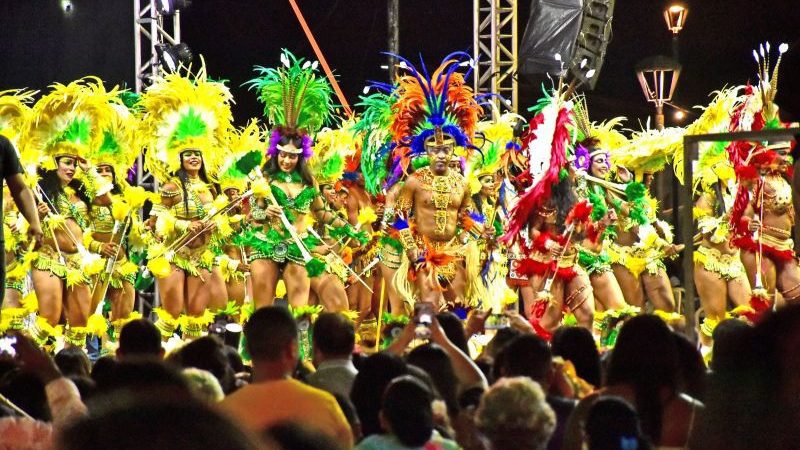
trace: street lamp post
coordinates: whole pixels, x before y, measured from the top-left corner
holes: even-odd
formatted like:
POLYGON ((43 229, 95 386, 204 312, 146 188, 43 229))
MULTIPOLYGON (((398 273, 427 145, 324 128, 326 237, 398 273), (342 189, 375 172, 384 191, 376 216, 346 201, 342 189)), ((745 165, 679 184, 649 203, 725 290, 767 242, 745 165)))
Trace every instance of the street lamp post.
POLYGON ((656 115, 655 119, 657 129, 662 130, 664 127, 664 117, 663 110, 664 104, 671 101, 678 81, 681 70, 681 66, 677 61, 670 57, 658 55, 646 58, 640 61, 636 66, 636 73, 643 92, 648 102, 654 103, 656 110, 656 115))
POLYGON ((668 28, 672 33, 672 57, 679 61, 679 53, 678 36, 680 32, 684 27, 688 13, 688 9, 680 4, 673 4, 664 10, 664 17, 668 28))

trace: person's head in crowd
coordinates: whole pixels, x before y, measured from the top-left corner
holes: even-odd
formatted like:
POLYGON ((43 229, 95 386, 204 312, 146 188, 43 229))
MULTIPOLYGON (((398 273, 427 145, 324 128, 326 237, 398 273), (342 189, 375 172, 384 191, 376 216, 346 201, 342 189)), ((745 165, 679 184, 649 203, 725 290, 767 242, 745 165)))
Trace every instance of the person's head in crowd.
POLYGON ((95 382, 98 387, 109 383, 113 376, 114 371, 118 362, 114 357, 106 355, 101 357, 96 360, 92 368, 91 377, 95 382))
POLYGON ((652 315, 640 315, 629 320, 623 325, 610 358, 606 382, 606 386, 628 386, 633 389, 636 400, 636 407, 640 418, 643 431, 654 442, 660 442, 664 406, 662 398, 665 391, 672 395, 677 394, 679 369, 677 345, 672 332, 659 317, 652 315))
POLYGON ((407 369, 408 375, 413 377, 422 383, 431 393, 432 399, 432 409, 434 417, 434 422, 438 429, 447 430, 451 430, 451 420, 447 405, 444 399, 438 390, 431 376, 423 369, 412 364, 408 364, 407 369))
POLYGON ((116 352, 117 358, 121 360, 131 357, 148 357, 161 358, 165 355, 161 343, 161 335, 159 331, 152 322, 145 319, 137 319, 129 322, 122 327, 119 338, 119 346, 116 352))
POLYGON ((292 374, 297 365, 299 355, 297 333, 297 324, 288 309, 281 306, 268 306, 256 310, 251 316, 244 328, 247 349, 252 359, 254 371, 254 381, 262 381, 282 379, 292 374))
POLYGON ((66 377, 75 384, 79 392, 81 399, 85 402, 89 400, 93 397, 95 393, 97 388, 97 384, 93 379, 88 376, 73 376, 66 377))
POLYGON ((468 342, 463 323, 453 312, 445 311, 436 315, 437 320, 443 329, 448 340, 466 355, 470 355, 468 344, 468 342))
POLYGON ((327 360, 336 359, 350 359, 355 346, 355 331, 352 323, 344 314, 328 312, 320 314, 317 318, 313 326, 313 341, 314 361, 315 365, 327 360))
POLYGON ((54 361, 63 375, 66 376, 89 376, 91 371, 91 363, 87 355, 82 349, 75 347, 66 347, 58 352, 54 357, 54 361))
POLYGON ((209 371, 193 367, 184 368, 181 373, 187 383, 189 389, 197 400, 210 405, 217 403, 223 399, 225 395, 221 386, 217 378, 209 371))
POLYGON ((358 415, 353 404, 348 397, 345 396, 338 393, 333 393, 334 396, 351 428, 353 434, 354 442, 358 442, 362 439, 361 424, 358 415))
POLYGON ((679 377, 681 391, 698 400, 704 400, 707 380, 707 372, 705 363, 702 356, 693 343, 688 338, 681 334, 673 332, 673 336, 675 340, 678 354, 678 362, 680 370, 679 377))
POLYGON ((393 435, 404 445, 408 447, 421 447, 431 439, 434 427, 432 404, 433 396, 430 390, 418 379, 409 375, 404 375, 391 381, 383 396, 380 417, 382 428, 387 432, 393 435))
POLYGON ((549 440, 556 426, 556 415, 545 400, 545 395, 540 385, 528 377, 501 378, 485 392, 476 413, 476 424, 481 432, 490 440, 492 450, 540 450, 546 448, 549 440))
POLYGON ((752 363, 752 359, 742 355, 750 345, 751 336, 753 331, 752 327, 742 320, 736 319, 726 319, 719 323, 713 332, 713 347, 710 368, 715 372, 723 372, 737 369, 744 364, 752 363))
POLYGON ((45 391, 45 385, 38 377, 31 373, 17 369, 6 373, 0 380, 0 393, 10 401, 24 411, 34 419, 42 421, 49 421, 51 416, 45 391))
POLYGON ((396 355, 385 352, 381 352, 372 355, 364 360, 354 381, 350 397, 357 411, 362 427, 362 432, 365 437, 375 434, 380 434, 382 431, 378 417, 381 406, 381 397, 391 380, 408 372, 406 364, 403 359, 396 355))
POLYGON ((214 375, 225 393, 232 393, 235 383, 235 374, 229 363, 229 359, 224 352, 224 345, 218 337, 209 335, 197 339, 185 345, 169 357, 170 361, 183 368, 188 368, 192 367, 207 371, 214 375))
POLYGON ((129 401, 115 402, 108 407, 93 411, 90 415, 76 421, 63 430, 56 444, 56 450, 104 450, 108 449, 123 450, 156 449, 231 450, 255 450, 261 448, 257 440, 240 429, 227 418, 195 401, 167 402, 150 400, 141 402, 129 401))
POLYGON ((596 387, 601 386, 601 377, 600 356, 593 337, 590 331, 584 327, 568 326, 562 326, 555 331, 551 343, 552 352, 555 356, 559 356, 571 362, 575 368, 577 375, 584 380, 596 387))
POLYGON ((281 450, 341 450, 340 445, 325 434, 306 428, 301 424, 288 422, 275 425, 265 430, 262 434, 262 438, 270 449, 275 448, 281 450))
POLYGON ((451 361, 444 349, 438 345, 430 343, 415 347, 407 356, 407 362, 412 365, 420 368, 426 372, 432 380, 438 392, 441 396, 447 407, 448 413, 452 419, 457 415, 459 410, 458 401, 458 379, 451 361))
POLYGON ((487 359, 492 363, 491 370, 491 380, 497 380, 502 377, 501 369, 503 367, 505 355, 505 349, 509 343, 519 336, 523 334, 521 331, 515 328, 508 327, 499 329, 492 340, 488 343, 481 356, 482 359, 487 359))
POLYGON ((135 398, 171 400, 180 401, 194 399, 186 381, 175 368, 161 361, 146 358, 137 360, 123 361, 113 366, 107 379, 94 379, 97 383, 97 390, 96 401, 107 405, 109 398, 130 396, 135 398))
POLYGON ((552 354, 549 345, 539 336, 531 334, 526 334, 513 339, 504 349, 505 355, 501 372, 504 377, 513 377, 526 376, 540 384, 545 390, 549 389, 553 375, 552 354))
POLYGON ((247 371, 247 367, 246 367, 238 350, 230 345, 225 345, 223 349, 224 353, 228 360, 228 362, 235 373, 241 373, 247 371))
POLYGON ((584 431, 589 450, 650 450, 650 444, 642 434, 636 411, 624 399, 617 397, 601 397, 591 407, 584 425, 584 431))

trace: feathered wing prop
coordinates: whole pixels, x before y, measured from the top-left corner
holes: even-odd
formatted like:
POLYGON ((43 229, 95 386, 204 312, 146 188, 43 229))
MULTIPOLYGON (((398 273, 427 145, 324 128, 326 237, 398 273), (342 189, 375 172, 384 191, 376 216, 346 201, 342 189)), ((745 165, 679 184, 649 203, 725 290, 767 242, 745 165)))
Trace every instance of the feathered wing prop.
MULTIPOLYGON (((328 124, 334 109, 332 98, 333 90, 328 80, 317 71, 318 63, 298 58, 284 48, 281 55, 281 67, 271 68, 256 66, 255 70, 259 76, 245 83, 251 89, 255 89, 259 95, 258 99, 264 106, 264 113, 273 128, 270 138, 269 156, 277 155, 277 144, 282 135, 295 135, 303 137, 312 135, 324 125, 328 124)), ((303 151, 306 158, 311 156, 311 137, 303 139, 303 151)))
POLYGON ((517 202, 510 213, 505 235, 500 239, 504 242, 511 243, 516 239, 522 229, 528 222, 531 215, 536 213, 550 197, 552 186, 560 181, 561 171, 568 163, 567 148, 572 139, 572 104, 561 99, 557 91, 553 97, 547 96, 537 104, 538 113, 530 120, 530 127, 523 139, 522 147, 528 158, 528 173, 531 184, 519 197, 517 202))

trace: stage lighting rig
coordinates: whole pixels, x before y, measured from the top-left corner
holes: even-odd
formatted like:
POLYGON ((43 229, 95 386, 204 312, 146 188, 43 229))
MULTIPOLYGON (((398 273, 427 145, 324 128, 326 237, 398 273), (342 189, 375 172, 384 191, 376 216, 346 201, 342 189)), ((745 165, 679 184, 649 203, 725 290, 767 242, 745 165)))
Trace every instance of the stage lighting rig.
POLYGON ((191 4, 191 0, 156 0, 156 4, 157 10, 160 15, 166 16, 170 16, 174 15, 176 11, 181 10, 188 8, 191 4))
POLYGON ((169 73, 173 73, 177 71, 179 67, 188 65, 192 60, 194 58, 191 50, 186 43, 179 43, 175 45, 170 45, 165 43, 156 45, 156 49, 159 61, 163 68, 169 73))

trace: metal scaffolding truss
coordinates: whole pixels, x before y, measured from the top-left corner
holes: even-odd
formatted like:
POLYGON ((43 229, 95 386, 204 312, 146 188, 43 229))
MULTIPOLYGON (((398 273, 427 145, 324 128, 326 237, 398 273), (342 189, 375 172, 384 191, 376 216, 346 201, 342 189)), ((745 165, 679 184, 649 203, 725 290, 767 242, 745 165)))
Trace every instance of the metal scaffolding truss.
POLYGON ((474 0, 474 27, 473 32, 474 40, 473 49, 476 62, 474 70, 474 88, 477 93, 497 93, 510 103, 505 106, 516 113, 518 98, 517 62, 518 58, 518 39, 517 0, 474 0))
MULTIPOLYGON (((175 11, 174 16, 166 17, 158 13, 155 0, 133 0, 134 18, 135 92, 140 93, 157 78, 161 76, 161 64, 156 46, 162 44, 176 45, 181 42, 180 27, 180 11, 175 11), (171 25, 172 33, 166 30, 171 25)), ((158 182, 152 174, 145 170, 144 163, 146 155, 140 153, 136 162, 136 175, 135 184, 151 191, 156 191, 158 187, 158 182)), ((152 288, 138 293, 139 303, 139 312, 143 314, 146 304, 149 309, 158 305, 159 298, 157 283, 152 288)), ((139 213, 144 214, 144 210, 139 213)))

